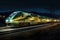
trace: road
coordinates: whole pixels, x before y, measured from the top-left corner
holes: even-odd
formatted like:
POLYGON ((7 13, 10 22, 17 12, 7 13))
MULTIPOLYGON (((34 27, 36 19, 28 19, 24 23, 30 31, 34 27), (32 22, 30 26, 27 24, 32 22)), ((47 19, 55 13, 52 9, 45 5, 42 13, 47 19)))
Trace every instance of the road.
POLYGON ((29 36, 37 32, 41 32, 43 30, 44 31, 44 30, 50 30, 51 28, 55 28, 56 26, 59 25, 60 23, 50 23, 50 24, 43 24, 44 25, 30 26, 30 27, 24 27, 24 28, 16 28, 12 30, 9 29, 0 30, 0 32, 3 32, 4 35, 1 35, 0 38, 2 37, 2 38, 7 38, 8 36, 11 36, 9 37, 10 38, 10 37, 19 36, 20 35, 20 36, 25 36, 26 37, 26 36, 29 36), (5 34, 4 34, 5 33, 5 34), (13 36, 12 36, 13 35, 13 36))

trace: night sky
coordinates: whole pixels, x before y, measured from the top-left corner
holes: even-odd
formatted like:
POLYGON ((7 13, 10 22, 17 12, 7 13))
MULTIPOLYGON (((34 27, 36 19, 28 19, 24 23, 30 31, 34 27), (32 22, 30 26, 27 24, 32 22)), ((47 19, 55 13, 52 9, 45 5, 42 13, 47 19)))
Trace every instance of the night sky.
POLYGON ((60 2, 57 0, 0 0, 0 12, 10 11, 15 10, 30 11, 32 11, 44 13, 50 13, 52 10, 55 14, 59 14, 60 16, 60 2))

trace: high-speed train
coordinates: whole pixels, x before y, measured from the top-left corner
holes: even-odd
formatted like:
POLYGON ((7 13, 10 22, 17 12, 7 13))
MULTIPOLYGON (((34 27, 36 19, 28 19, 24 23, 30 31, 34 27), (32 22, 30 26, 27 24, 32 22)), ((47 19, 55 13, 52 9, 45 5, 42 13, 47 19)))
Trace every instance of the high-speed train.
POLYGON ((8 15, 10 16, 6 18, 5 23, 6 23, 11 26, 26 26, 39 24, 43 23, 54 22, 59 22, 60 20, 56 19, 50 18, 36 14, 31 13, 27 12, 20 11, 16 11, 12 13, 10 14, 12 15, 8 15))

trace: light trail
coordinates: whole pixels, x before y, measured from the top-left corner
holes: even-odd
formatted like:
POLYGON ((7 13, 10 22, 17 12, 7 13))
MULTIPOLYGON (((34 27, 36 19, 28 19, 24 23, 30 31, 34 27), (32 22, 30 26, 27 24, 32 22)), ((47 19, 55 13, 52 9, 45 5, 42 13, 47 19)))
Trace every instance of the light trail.
MULTIPOLYGON (((5 33, 6 34, 4 35, 0 36, 3 37, 8 37, 12 35, 14 36, 12 37, 14 37, 21 34, 23 35, 25 33, 29 33, 42 30, 45 29, 51 28, 57 26, 59 24, 60 24, 60 23, 56 23, 52 24, 54 25, 50 24, 43 27, 39 27, 32 29, 27 30, 23 31, 25 30, 21 31, 18 31, 18 28, 16 32, 13 32, 9 31, 11 32, 6 32, 6 33, 4 31, 3 34, 5 33)), ((1 34, 2 34, 2 33, 1 32, 1 34)))
POLYGON ((47 26, 51 24, 42 24, 44 25, 40 25, 32 26, 26 27, 18 28, 14 28, 4 29, 0 30, 0 32, 9 31, 16 30, 20 30, 31 29, 32 27, 32 29, 40 27, 47 26))

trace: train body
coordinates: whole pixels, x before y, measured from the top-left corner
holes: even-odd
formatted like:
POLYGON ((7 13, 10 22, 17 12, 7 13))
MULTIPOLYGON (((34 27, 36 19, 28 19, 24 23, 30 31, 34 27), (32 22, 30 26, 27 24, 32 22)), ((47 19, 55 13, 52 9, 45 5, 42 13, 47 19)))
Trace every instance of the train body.
POLYGON ((6 17, 5 23, 6 23, 11 26, 21 26, 19 27, 24 26, 36 25, 45 23, 54 22, 59 22, 60 20, 57 21, 57 19, 50 18, 36 14, 25 12, 20 11, 16 11, 12 13, 11 14, 7 19, 6 17))

